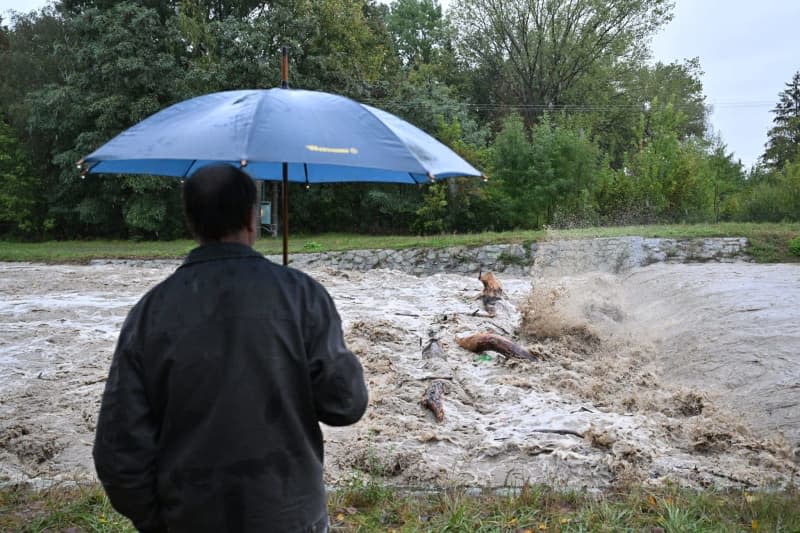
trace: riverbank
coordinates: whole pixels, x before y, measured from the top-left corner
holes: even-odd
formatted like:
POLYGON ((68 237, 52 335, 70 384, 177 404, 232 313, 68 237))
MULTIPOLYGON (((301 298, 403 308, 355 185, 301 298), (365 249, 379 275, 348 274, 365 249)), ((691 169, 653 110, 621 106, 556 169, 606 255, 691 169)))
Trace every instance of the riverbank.
MULTIPOLYGON (((290 235, 289 254, 339 252, 357 250, 380 250, 435 249, 454 247, 475 247, 503 244, 514 244, 526 247, 533 243, 551 240, 632 237, 674 239, 678 240, 714 238, 746 238, 749 244, 747 253, 757 262, 796 262, 800 259, 789 251, 788 241, 800 234, 800 223, 722 223, 689 225, 684 224, 589 228, 564 230, 489 232, 482 233, 423 236, 375 236, 348 234, 290 235)), ((51 263, 84 263, 98 259, 126 259, 137 260, 160 259, 181 259, 195 244, 192 240, 165 241, 57 241, 25 243, 0 240, 0 261, 25 261, 51 263)), ((257 242, 256 249, 266 255, 280 255, 282 248, 281 239, 266 237, 257 242)))

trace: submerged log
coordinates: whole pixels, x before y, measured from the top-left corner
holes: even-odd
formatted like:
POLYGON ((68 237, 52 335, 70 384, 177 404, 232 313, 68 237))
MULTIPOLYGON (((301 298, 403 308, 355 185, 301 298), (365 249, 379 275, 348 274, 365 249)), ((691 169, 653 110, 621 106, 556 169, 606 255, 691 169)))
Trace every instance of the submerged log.
POLYGON ((479 273, 479 280, 484 284, 484 289, 480 297, 486 311, 492 317, 496 315, 496 303, 502 299, 503 295, 503 291, 501 283, 497 279, 491 271, 486 273, 479 273))
POLYGON ((474 353, 481 353, 485 351, 493 351, 501 354, 507 357, 513 357, 536 362, 539 358, 523 347, 511 340, 493 333, 486 332, 475 334, 461 338, 456 337, 456 341, 458 345, 474 353))
POLYGON ((427 388, 421 400, 422 406, 432 411, 438 422, 443 422, 444 420, 443 396, 447 391, 447 387, 445 383, 441 381, 433 381, 427 388))

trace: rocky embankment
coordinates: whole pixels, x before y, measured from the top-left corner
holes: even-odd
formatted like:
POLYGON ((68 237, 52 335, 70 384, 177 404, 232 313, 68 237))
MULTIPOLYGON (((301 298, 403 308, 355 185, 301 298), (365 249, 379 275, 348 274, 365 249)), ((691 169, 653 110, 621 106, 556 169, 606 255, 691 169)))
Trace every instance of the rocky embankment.
MULTIPOLYGON (((751 260, 747 254, 747 238, 666 239, 635 237, 614 237, 576 240, 550 240, 528 244, 501 244, 470 248, 462 246, 436 249, 378 250, 360 250, 324 253, 298 253, 290 255, 290 266, 304 270, 326 267, 363 272, 375 269, 391 269, 419 276, 445 272, 450 273, 470 274, 488 270, 511 275, 523 275, 532 273, 566 275, 578 272, 600 272, 617 273, 654 263, 733 262, 751 260)), ((278 263, 281 256, 269 256, 278 263)))

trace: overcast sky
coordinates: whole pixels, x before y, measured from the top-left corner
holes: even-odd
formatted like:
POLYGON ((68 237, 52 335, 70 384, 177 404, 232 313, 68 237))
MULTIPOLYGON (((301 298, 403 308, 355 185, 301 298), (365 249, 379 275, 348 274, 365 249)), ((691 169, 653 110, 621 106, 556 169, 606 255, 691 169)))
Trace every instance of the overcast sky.
MULTIPOLYGON (((676 0, 675 18, 652 42, 654 59, 666 62, 699 56, 704 73, 703 84, 708 103, 712 106, 711 126, 746 167, 752 165, 762 153, 772 118, 770 111, 778 101, 778 94, 800 68, 800 0, 676 0)), ((40 0, 0 0, 0 14, 9 10, 26 11, 42 7, 47 2, 40 0)), ((451 0, 440 0, 446 9, 451 0)))
POLYGON ((677 0, 674 20, 653 40, 654 59, 666 61, 698 56, 704 71, 703 84, 708 103, 712 105, 711 125, 720 135, 729 148, 747 166, 752 165, 763 152, 767 132, 770 128, 773 116, 771 112, 778 100, 778 93, 785 89, 785 85, 800 68, 800 0, 677 0))

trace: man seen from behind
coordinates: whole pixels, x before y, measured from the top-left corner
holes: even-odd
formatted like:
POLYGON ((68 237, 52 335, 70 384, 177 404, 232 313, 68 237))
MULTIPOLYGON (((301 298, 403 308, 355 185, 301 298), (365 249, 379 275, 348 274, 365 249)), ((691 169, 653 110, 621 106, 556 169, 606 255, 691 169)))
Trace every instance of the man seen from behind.
POLYGON ((93 454, 98 475, 113 506, 143 532, 200 533, 327 532, 326 500, 323 479, 323 443, 319 422, 336 426, 354 424, 364 413, 368 400, 361 364, 344 344, 340 318, 326 289, 307 275, 275 264, 253 250, 258 220, 255 185, 245 172, 231 166, 216 165, 202 168, 183 184, 183 201, 187 222, 199 244, 173 274, 151 290, 132 308, 122 328, 103 396, 93 454))

